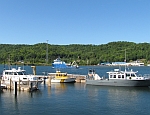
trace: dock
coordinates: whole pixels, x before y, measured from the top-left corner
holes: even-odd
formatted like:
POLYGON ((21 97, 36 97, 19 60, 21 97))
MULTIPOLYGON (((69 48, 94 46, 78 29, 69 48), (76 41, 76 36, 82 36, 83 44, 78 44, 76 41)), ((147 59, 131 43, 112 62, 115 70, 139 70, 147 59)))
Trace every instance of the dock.
POLYGON ((25 85, 20 83, 19 81, 15 81, 11 81, 11 78, 9 83, 5 83, 5 81, 1 80, 0 81, 1 90, 5 89, 14 90, 16 86, 16 89, 16 90, 21 91, 31 91, 38 90, 38 84, 35 86, 32 85, 32 82, 31 84, 29 80, 28 82, 29 83, 25 85), (17 83, 15 87, 14 83, 16 82, 17 83))
MULTIPOLYGON (((69 78, 76 78, 75 82, 76 81, 78 83, 86 82, 86 75, 74 74, 67 74, 69 78)), ((56 73, 51 73, 47 76, 43 75, 36 75, 36 66, 31 66, 33 70, 33 74, 40 78, 44 78, 42 79, 48 78, 49 80, 53 78, 54 78, 56 73)), ((50 84, 50 83, 51 82, 47 83, 50 84)), ((50 86, 50 85, 49 84, 49 86, 50 86)))
POLYGON ((4 86, 1 82, 2 81, 0 77, 0 91, 0 92, 3 91, 4 87, 5 89, 5 84, 4 86))

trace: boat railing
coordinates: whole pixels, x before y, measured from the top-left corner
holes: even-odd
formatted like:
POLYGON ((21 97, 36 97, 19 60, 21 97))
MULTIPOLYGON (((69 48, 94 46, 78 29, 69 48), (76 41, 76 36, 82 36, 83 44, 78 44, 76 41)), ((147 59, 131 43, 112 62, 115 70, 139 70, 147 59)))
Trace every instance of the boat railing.
POLYGON ((86 79, 90 80, 94 80, 94 77, 89 75, 88 76, 87 74, 86 79))
POLYGON ((138 74, 137 77, 143 77, 142 74, 138 74))
POLYGON ((137 77, 139 77, 150 78, 150 74, 146 74, 142 75, 143 74, 138 74, 137 77))
POLYGON ((148 78, 150 78, 150 74, 144 74, 143 77, 148 78))

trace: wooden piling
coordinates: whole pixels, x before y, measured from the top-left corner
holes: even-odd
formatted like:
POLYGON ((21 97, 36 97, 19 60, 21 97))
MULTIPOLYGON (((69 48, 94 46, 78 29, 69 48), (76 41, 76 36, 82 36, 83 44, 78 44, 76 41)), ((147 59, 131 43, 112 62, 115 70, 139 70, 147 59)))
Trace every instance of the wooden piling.
POLYGON ((38 80, 37 78, 36 88, 38 88, 38 80))
POLYGON ((33 70, 33 74, 36 75, 36 66, 31 66, 33 70))
POLYGON ((12 81, 10 77, 10 79, 10 89, 11 91, 11 87, 12 81))
POLYGON ((15 80, 14 85, 14 93, 16 97, 17 95, 17 82, 15 80))
POLYGON ((19 80, 19 92, 21 90, 20 83, 20 77, 19 80))
MULTIPOLYGON (((31 85, 30 84, 30 82, 28 78, 27 85, 31 85)), ((31 86, 29 86, 29 87, 30 87, 31 86)))
POLYGON ((48 80, 48 86, 51 87, 51 77, 49 75, 48 80))
POLYGON ((0 80, 0 92, 1 90, 1 78, 0 80))
POLYGON ((33 85, 31 81, 30 86, 30 91, 34 90, 33 89, 33 85))

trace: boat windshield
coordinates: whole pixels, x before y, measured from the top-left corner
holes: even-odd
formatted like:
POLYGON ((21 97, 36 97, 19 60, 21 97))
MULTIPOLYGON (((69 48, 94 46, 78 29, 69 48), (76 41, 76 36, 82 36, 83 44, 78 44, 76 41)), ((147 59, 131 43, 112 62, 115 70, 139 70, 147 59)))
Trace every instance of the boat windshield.
POLYGON ((5 72, 5 75, 13 75, 13 73, 11 72, 5 72))
POLYGON ((131 74, 127 73, 126 76, 129 77, 135 77, 137 76, 133 73, 131 74))
POLYGON ((24 72, 18 72, 18 75, 24 75, 24 72))
POLYGON ((136 75, 135 74, 131 74, 131 77, 136 77, 136 75))

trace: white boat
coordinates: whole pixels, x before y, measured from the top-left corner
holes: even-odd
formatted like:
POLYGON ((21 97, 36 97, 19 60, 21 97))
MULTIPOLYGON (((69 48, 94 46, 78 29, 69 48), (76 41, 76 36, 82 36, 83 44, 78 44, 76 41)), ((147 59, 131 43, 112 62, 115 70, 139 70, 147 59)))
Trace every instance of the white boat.
POLYGON ((34 75, 28 75, 26 74, 26 70, 21 69, 21 67, 18 67, 18 69, 14 68, 6 70, 3 70, 2 76, 2 80, 3 84, 10 84, 10 80, 12 83, 17 82, 17 84, 28 85, 26 84, 32 83, 33 87, 34 86, 38 84, 41 84, 43 81, 43 79, 38 76, 34 75))
POLYGON ((89 85, 94 85, 109 86, 127 86, 142 87, 146 87, 150 86, 150 79, 149 77, 137 76, 137 70, 136 72, 131 69, 132 70, 126 71, 128 70, 122 71, 119 69, 114 69, 114 71, 107 72, 108 74, 108 78, 102 78, 96 74, 95 73, 93 70, 90 70, 88 77, 87 75, 86 84, 89 85))
POLYGON ((60 83, 66 83, 75 82, 76 78, 74 77, 67 76, 69 75, 67 73, 63 73, 59 71, 56 71, 56 73, 48 73, 49 76, 51 76, 51 82, 53 83, 57 83, 55 82, 60 83))
POLYGON ((57 58, 57 60, 56 58, 52 64, 52 68, 79 68, 78 64, 75 62, 77 61, 75 61, 71 63, 65 63, 63 60, 62 62, 60 58, 57 58))

